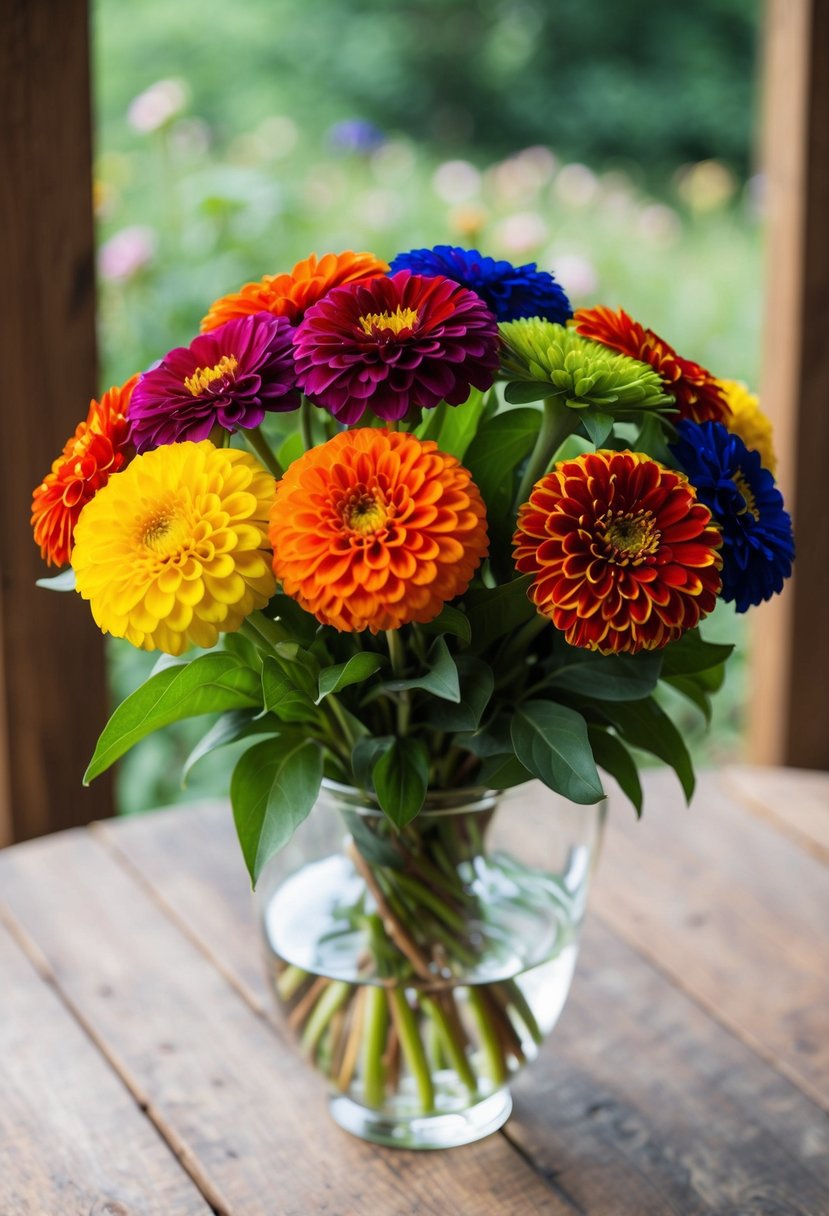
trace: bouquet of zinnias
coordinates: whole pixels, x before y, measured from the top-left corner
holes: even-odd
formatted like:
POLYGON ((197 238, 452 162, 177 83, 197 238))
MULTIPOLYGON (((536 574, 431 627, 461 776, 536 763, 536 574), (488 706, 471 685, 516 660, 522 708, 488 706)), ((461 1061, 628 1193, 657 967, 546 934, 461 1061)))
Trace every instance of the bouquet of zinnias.
MULTIPOLYGON (((416 820, 428 798, 463 790, 500 791, 535 778, 578 805, 603 799, 599 767, 612 774, 639 811, 638 749, 673 765, 688 796, 694 778, 684 740, 659 703, 660 680, 707 712, 730 648, 703 641, 698 626, 722 598, 741 612, 780 591, 794 558, 791 525, 774 482, 769 425, 745 387, 717 378, 619 309, 572 309, 552 274, 443 245, 398 255, 390 266, 368 253, 315 256, 214 302, 193 341, 95 402, 34 496, 33 531, 47 561, 72 567, 51 583, 78 590, 102 631, 169 655, 110 718, 87 773, 91 780, 149 732, 190 715, 218 714, 193 757, 237 740, 249 741, 232 773, 231 798, 242 849, 253 880, 311 810, 322 788, 348 789, 375 817, 349 814, 351 857, 368 886, 351 907, 350 929, 364 929, 364 970, 407 985, 447 973, 477 945, 461 926, 475 883, 463 869, 473 841, 416 820)), ((362 1026, 363 1102, 377 1107, 392 1090, 389 1033, 370 997, 352 1018, 350 985, 310 984, 308 969, 288 966, 276 982, 285 1001, 305 1003, 295 1023, 334 1078, 349 1080, 350 1024, 362 1026)), ((453 1004, 404 997, 396 988, 389 1023, 427 1111, 437 1062, 450 1063, 470 1091, 482 1093, 470 1029, 453 1004), (427 1019, 438 1028, 434 1059, 417 1047, 427 1019)), ((538 1030, 518 985, 469 1000, 490 1072, 504 1069, 538 1030)))

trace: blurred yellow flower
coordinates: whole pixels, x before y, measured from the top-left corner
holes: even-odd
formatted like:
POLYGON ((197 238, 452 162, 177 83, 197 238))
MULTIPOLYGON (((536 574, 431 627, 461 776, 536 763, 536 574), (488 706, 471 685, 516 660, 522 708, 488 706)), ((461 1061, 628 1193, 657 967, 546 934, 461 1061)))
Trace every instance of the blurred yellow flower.
POLYGON ((751 393, 744 383, 730 380, 721 380, 720 384, 724 392, 731 416, 724 419, 727 429, 737 434, 750 450, 756 450, 760 455, 762 465, 774 475, 776 474, 777 459, 773 443, 773 430, 771 422, 760 407, 758 397, 751 393))
POLYGON ((136 457, 123 473, 115 475, 83 510, 76 527, 72 558, 78 592, 89 601, 93 616, 101 631, 125 638, 136 647, 179 655, 191 644, 209 649, 223 632, 237 631, 249 613, 264 606, 275 590, 267 532, 268 518, 275 491, 275 481, 251 455, 239 450, 217 448, 208 440, 166 445, 136 457))

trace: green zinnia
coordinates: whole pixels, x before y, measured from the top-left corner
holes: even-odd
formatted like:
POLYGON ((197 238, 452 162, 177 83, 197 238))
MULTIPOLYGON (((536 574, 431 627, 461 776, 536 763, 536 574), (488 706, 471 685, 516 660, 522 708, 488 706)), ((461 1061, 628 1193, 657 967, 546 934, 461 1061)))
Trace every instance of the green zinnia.
POLYGON ((617 418, 631 417, 643 410, 675 408, 673 399, 665 393, 659 375, 648 365, 581 336, 572 329, 538 318, 525 318, 499 324, 502 341, 502 373, 507 380, 506 399, 512 403, 523 403, 554 397, 571 408, 581 410, 592 409, 617 418))

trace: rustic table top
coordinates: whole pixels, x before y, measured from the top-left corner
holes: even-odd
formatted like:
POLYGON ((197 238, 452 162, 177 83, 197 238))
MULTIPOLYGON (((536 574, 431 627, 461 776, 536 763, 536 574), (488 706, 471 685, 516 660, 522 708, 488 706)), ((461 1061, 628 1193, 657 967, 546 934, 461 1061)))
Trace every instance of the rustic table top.
POLYGON ((829 775, 735 768, 702 777, 693 808, 687 811, 669 774, 650 775, 645 819, 637 825, 627 804, 613 805, 575 982, 561 1021, 539 1058, 514 1085, 515 1113, 503 1131, 467 1148, 420 1154, 371 1146, 353 1139, 328 1120, 322 1084, 283 1039, 266 991, 249 891, 226 806, 217 804, 104 823, 0 852, 0 1216, 315 1216, 570 1214, 648 1216, 652 1213, 829 1215, 829 950, 829 775))

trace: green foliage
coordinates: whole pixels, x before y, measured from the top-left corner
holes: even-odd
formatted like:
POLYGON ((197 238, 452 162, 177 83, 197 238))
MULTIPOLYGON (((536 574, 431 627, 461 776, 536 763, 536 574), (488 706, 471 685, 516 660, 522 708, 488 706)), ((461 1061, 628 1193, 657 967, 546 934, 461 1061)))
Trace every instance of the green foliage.
POLYGON ((391 746, 381 752, 372 769, 373 786, 382 810, 396 827, 402 828, 414 818, 422 808, 428 786, 430 766, 428 754, 422 742, 415 738, 394 738, 391 746))
POLYGON ((550 788, 577 803, 589 804, 600 800, 604 795, 589 742, 585 720, 581 715, 565 706, 545 701, 527 701, 518 709, 512 722, 511 732, 516 758, 526 769, 550 788))

